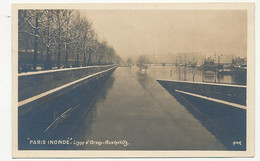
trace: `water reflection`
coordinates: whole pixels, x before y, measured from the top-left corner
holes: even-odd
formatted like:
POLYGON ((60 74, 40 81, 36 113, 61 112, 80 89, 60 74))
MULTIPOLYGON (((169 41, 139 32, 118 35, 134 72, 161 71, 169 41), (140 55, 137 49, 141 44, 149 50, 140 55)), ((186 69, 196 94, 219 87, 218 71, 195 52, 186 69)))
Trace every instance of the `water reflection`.
POLYGON ((78 121, 77 126, 74 127, 67 136, 69 137, 73 136, 72 137, 79 140, 85 140, 85 137, 91 134, 91 127, 94 121, 98 114, 96 105, 100 102, 104 102, 107 98, 107 97, 109 90, 113 88, 113 86, 115 79, 113 73, 104 84, 104 85, 100 90, 100 91, 94 94, 95 96, 93 100, 91 100, 91 102, 86 109, 86 104, 82 104, 82 107, 80 112, 79 110, 77 114, 78 121), (86 135, 81 135, 84 134, 86 135), (76 129, 76 133, 75 131, 76 129))
POLYGON ((103 87, 101 89, 99 95, 99 99, 104 100, 106 100, 107 94, 109 90, 113 88, 113 85, 115 80, 114 76, 113 76, 109 77, 109 78, 105 83, 103 87))
POLYGON ((146 72, 143 73, 139 71, 136 71, 136 73, 138 80, 139 84, 146 90, 147 90, 146 85, 146 84, 148 81, 147 82, 148 77, 146 72))
POLYGON ((211 71, 198 70, 198 69, 192 67, 182 66, 163 66, 149 65, 148 68, 147 73, 151 76, 156 79, 164 79, 177 80, 184 81, 205 82, 214 83, 231 84, 242 85, 246 85, 246 73, 236 72, 234 72, 226 74, 222 74, 217 72, 211 71))

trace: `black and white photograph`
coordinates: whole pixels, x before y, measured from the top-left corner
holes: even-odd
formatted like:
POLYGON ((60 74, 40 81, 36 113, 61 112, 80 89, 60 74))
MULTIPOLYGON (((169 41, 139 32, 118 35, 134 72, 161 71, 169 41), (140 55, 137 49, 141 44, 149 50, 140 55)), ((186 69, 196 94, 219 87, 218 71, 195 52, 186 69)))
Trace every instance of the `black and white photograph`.
POLYGON ((12 39, 13 103, 12 113, 13 127, 13 156, 18 158, 31 157, 77 157, 226 157, 250 157, 254 156, 254 3, 189 3, 183 4, 179 3, 113 4, 63 4, 13 4, 12 9, 12 39))

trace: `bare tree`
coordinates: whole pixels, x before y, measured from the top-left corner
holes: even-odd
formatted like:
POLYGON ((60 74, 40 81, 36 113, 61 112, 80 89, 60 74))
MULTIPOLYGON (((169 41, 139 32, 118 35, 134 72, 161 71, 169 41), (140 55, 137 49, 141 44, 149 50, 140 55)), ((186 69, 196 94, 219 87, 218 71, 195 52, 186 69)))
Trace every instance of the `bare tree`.
POLYGON ((33 46, 34 50, 33 59, 33 70, 36 71, 37 65, 37 61, 38 45, 39 33, 40 27, 41 29, 41 24, 42 10, 20 10, 19 13, 20 16, 18 17, 22 17, 24 18, 20 20, 19 23, 20 26, 18 28, 20 33, 24 33, 30 35, 34 37, 34 41, 33 46), (22 15, 23 13, 23 17, 22 15))
POLYGON ((129 65, 133 65, 133 60, 130 58, 127 59, 127 64, 129 65))
POLYGON ((67 10, 59 9, 57 10, 53 10, 52 13, 54 14, 56 25, 56 31, 55 29, 56 37, 55 42, 57 46, 57 64, 58 70, 61 66, 61 46, 64 41, 63 37, 66 32, 64 29, 65 23, 66 25, 66 20, 65 15, 67 14, 67 10))
POLYGON ((36 70, 37 64, 42 63, 45 69, 51 69, 55 64, 55 60, 57 63, 57 68, 61 68, 62 66, 69 67, 71 62, 74 62, 72 66, 79 66, 109 64, 121 62, 120 60, 112 46, 111 46, 105 41, 99 41, 97 34, 92 27, 92 23, 85 17, 80 14, 80 11, 59 9, 57 10, 19 10, 19 19, 18 23, 19 27, 19 51, 25 49, 29 51, 29 55, 23 54, 25 60, 33 51, 33 56, 32 63, 28 63, 33 65, 33 70, 36 70), (57 52, 57 59, 52 59, 56 54, 57 52), (38 63, 37 61, 38 55, 40 55, 38 63), (65 59, 65 63, 60 61, 65 59), (74 59, 69 58, 73 55, 74 59))
POLYGON ((82 45, 83 55, 83 66, 86 66, 87 65, 87 61, 86 60, 88 48, 91 37, 91 32, 90 34, 92 25, 84 16, 82 19, 82 43, 83 47, 82 45))
POLYGON ((46 20, 44 26, 42 36, 42 42, 46 47, 46 60, 44 64, 44 69, 51 69, 52 67, 52 63, 51 46, 54 45, 54 41, 53 36, 55 33, 55 28, 53 28, 53 23, 54 23, 52 11, 51 13, 50 10, 45 10, 43 15, 46 20))
POLYGON ((137 66, 140 68, 147 68, 147 65, 146 65, 148 62, 148 58, 145 56, 142 55, 138 57, 137 62, 137 66))
POLYGON ((69 56, 68 49, 69 45, 68 45, 71 40, 70 37, 70 33, 72 29, 72 27, 70 26, 72 26, 70 22, 73 22, 71 21, 73 10, 67 10, 66 14, 65 15, 65 19, 66 23, 65 24, 65 35, 64 46, 65 50, 64 48, 65 54, 65 67, 69 67, 69 63, 68 62, 69 56))
POLYGON ((92 65, 92 53, 93 55, 96 48, 96 45, 95 45, 97 42, 97 36, 94 31, 93 29, 90 29, 88 33, 88 37, 87 35, 89 41, 87 42, 89 42, 87 47, 88 57, 87 65, 90 66, 88 65, 92 65))
POLYGON ((81 21, 79 12, 75 12, 73 16, 73 18, 72 23, 74 24, 72 29, 70 33, 72 41, 69 43, 71 44, 69 44, 72 50, 74 57, 76 54, 76 62, 77 60, 76 64, 73 64, 73 66, 79 66, 79 56, 80 40, 80 35, 81 37, 80 29, 81 31, 80 25, 81 21))

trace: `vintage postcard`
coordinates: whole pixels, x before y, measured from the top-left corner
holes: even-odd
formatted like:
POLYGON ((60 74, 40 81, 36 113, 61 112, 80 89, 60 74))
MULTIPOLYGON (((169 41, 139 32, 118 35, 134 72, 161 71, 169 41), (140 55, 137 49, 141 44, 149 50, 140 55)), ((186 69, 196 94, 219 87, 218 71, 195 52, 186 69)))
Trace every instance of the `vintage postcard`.
POLYGON ((100 157, 254 157, 254 16, 254 3, 129 3, 93 4, 89 3, 81 4, 31 4, 13 4, 12 8, 13 104, 12 110, 13 158, 77 158, 100 157))

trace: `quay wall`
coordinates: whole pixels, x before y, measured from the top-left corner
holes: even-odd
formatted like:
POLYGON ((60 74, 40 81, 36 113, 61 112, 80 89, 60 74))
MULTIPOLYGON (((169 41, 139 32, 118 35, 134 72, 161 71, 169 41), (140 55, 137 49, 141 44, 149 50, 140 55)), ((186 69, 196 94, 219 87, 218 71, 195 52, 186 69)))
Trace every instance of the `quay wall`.
MULTIPOLYGON (((44 139, 63 139, 69 137, 71 131, 66 126, 76 127, 80 122, 79 113, 87 113, 82 115, 85 117, 90 110, 91 104, 95 99, 105 83, 108 83, 110 76, 117 66, 110 66, 109 69, 105 68, 106 70, 101 71, 80 79, 75 83, 69 85, 59 90, 57 90, 32 101, 30 101, 18 106, 18 148, 22 150, 31 149, 37 149, 37 146, 32 147, 28 142, 27 138, 34 138, 39 140, 44 139)), ((50 148, 46 146, 39 146, 39 149, 50 148)), ((97 71, 101 68, 91 68, 97 71)), ((78 73, 77 69, 75 72, 78 73)), ((48 77, 44 75, 43 77, 48 77)), ((90 73, 94 71, 88 72, 90 73)))
POLYGON ((114 65, 105 65, 103 66, 93 66, 85 67, 69 68, 54 70, 43 71, 37 72, 22 73, 18 74, 18 101, 21 101, 31 97, 47 91, 60 86, 76 80, 87 76, 110 68, 116 66, 114 65))
POLYGON ((196 83, 190 82, 174 81, 158 80, 159 83, 176 99, 197 119, 212 133, 229 149, 246 150, 247 141, 246 140, 246 87, 242 86, 226 85, 216 85, 209 83, 196 83), (226 102, 216 101, 207 98, 214 98, 219 100, 223 100, 226 102), (240 141, 241 145, 236 145, 232 144, 236 141, 240 141), (199 97, 195 95, 206 96, 204 97, 199 97), (192 94, 194 93, 197 95, 192 94))
POLYGON ((196 94, 204 96, 221 100, 246 106, 246 86, 238 85, 219 84, 211 83, 198 82, 182 81, 162 80, 158 80, 159 83, 166 88, 170 90, 178 90, 182 91, 196 94))

